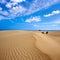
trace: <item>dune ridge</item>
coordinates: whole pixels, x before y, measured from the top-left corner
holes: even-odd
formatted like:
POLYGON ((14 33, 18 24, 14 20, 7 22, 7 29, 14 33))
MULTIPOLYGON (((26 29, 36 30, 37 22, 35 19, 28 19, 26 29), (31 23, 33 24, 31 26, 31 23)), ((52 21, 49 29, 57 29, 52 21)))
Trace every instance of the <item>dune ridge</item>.
MULTIPOLYGON (((59 42, 56 42, 57 39, 59 38, 55 36, 55 39, 51 38, 51 35, 50 36, 49 35, 43 34, 41 32, 40 33, 38 32, 37 33, 34 33, 34 37, 36 39, 36 46, 37 46, 37 48, 39 48, 42 51, 48 55, 52 58, 52 60, 60 60, 60 45, 59 42), (56 40, 55 40, 56 39, 56 40)), ((55 35, 55 32, 52 35, 55 35)), ((58 35, 58 34, 57 34, 58 35)))

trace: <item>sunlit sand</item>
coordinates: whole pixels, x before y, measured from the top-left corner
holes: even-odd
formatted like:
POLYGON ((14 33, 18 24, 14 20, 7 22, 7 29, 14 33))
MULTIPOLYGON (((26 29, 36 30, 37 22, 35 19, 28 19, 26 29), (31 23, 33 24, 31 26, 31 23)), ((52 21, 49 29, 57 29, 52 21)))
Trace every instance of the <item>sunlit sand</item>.
POLYGON ((53 32, 49 32, 48 34, 42 34, 41 32, 35 31, 0 31, 0 60, 60 60, 60 32, 56 33, 58 32, 55 33, 56 32, 51 33, 53 32))

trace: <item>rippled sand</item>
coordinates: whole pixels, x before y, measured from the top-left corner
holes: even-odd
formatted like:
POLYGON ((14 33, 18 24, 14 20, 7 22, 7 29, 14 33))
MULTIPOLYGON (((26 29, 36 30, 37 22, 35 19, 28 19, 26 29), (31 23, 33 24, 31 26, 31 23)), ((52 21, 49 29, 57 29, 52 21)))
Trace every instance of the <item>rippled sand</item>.
POLYGON ((60 60, 60 42, 59 44, 57 40, 57 43, 55 39, 54 41, 54 37, 53 39, 51 33, 47 35, 45 33, 44 35, 40 32, 26 31, 0 31, 0 60, 57 60, 55 59, 60 60))

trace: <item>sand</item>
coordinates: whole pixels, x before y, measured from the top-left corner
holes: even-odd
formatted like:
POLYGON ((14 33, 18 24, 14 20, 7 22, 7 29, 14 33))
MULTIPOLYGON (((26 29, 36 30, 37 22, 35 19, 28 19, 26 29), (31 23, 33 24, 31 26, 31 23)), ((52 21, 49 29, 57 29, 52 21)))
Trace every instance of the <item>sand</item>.
POLYGON ((43 34, 40 32, 36 32, 35 31, 34 36, 36 40, 36 45, 38 49, 39 49, 46 54, 49 55, 52 60, 60 60, 60 32, 50 32, 47 34, 43 34))
POLYGON ((56 33, 58 32, 54 33, 55 32, 51 33, 53 32, 49 32, 49 34, 45 35, 47 34, 43 34, 40 32, 38 32, 34 31, 36 32, 32 31, 0 31, 0 60, 60 60, 60 39, 59 41, 60 37, 60 32, 56 33))

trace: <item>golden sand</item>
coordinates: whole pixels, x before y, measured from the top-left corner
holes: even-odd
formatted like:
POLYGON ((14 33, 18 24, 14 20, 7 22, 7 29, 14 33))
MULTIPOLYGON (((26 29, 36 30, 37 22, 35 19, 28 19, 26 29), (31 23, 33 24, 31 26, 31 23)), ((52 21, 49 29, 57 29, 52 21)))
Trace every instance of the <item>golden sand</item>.
POLYGON ((60 32, 50 32, 47 34, 43 34, 40 32, 36 32, 35 31, 34 36, 36 40, 36 44, 37 48, 41 50, 43 52, 51 57, 51 60, 60 60, 60 32))
POLYGON ((27 31, 0 31, 0 60, 60 60, 60 41, 59 43, 60 39, 59 41, 60 37, 60 35, 59 37, 60 33, 54 34, 56 33, 51 33, 50 31, 50 33, 46 35, 47 34, 42 34, 41 32, 27 31), (59 36, 56 36, 57 35, 59 36))

